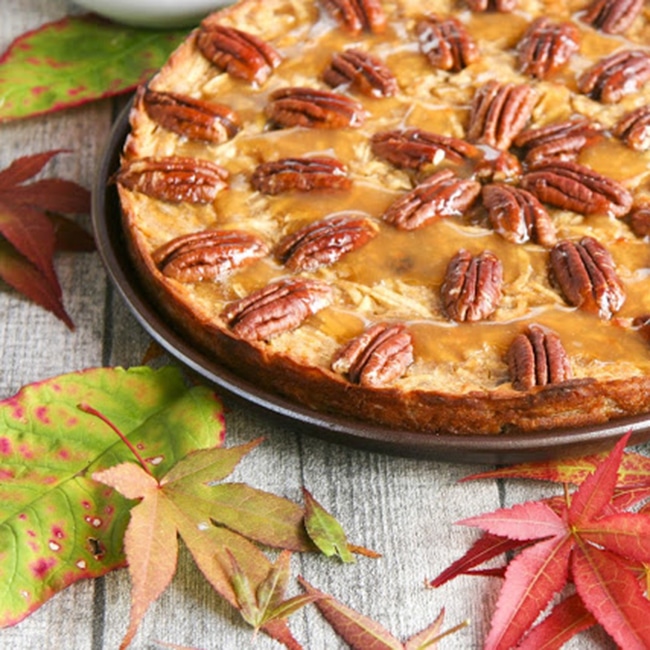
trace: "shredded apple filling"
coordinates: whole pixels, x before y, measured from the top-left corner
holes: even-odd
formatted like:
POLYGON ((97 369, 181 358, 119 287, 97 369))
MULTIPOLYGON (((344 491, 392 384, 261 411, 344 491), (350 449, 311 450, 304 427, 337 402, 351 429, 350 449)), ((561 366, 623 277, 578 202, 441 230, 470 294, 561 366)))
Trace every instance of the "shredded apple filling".
POLYGON ((643 11, 609 34, 588 12, 588 2, 521 1, 514 7, 478 7, 444 0, 322 3, 316 0, 281 0, 259 3, 248 0, 205 20, 136 99, 118 182, 129 228, 152 274, 203 321, 271 354, 287 355, 304 366, 320 368, 353 384, 451 394, 525 392, 551 384, 650 377, 650 350, 645 329, 650 311, 650 160, 647 107, 650 99, 650 25, 643 11))

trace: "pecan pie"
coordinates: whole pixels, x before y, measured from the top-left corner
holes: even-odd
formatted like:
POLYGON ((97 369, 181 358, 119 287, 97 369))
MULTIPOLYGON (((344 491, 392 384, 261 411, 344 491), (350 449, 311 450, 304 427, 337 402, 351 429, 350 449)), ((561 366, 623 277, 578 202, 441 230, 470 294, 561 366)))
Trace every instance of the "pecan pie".
POLYGON ((120 195, 125 235, 135 266, 157 306, 193 344, 244 378, 307 408, 423 433, 486 434, 591 425, 650 412, 650 11, 638 0, 243 0, 204 19, 135 98, 120 168, 114 178, 120 195))

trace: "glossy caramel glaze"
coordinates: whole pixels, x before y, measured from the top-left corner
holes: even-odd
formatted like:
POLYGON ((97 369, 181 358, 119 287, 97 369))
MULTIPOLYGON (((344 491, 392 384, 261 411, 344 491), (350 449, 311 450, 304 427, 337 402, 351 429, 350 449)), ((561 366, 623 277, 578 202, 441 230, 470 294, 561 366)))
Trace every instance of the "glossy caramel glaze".
MULTIPOLYGON (((282 238, 311 222, 343 212, 357 212, 376 221, 380 231, 372 241, 333 264, 305 274, 333 285, 335 301, 298 328, 262 344, 262 356, 289 356, 293 363, 317 369, 337 383, 342 380, 328 369, 337 349, 373 322, 404 321, 413 335, 415 363, 390 388, 400 392, 431 391, 437 395, 500 394, 517 397, 510 384, 505 354, 512 339, 532 322, 556 331, 568 353, 574 378, 607 382, 650 377, 650 346, 631 325, 633 318, 650 312, 650 246, 646 238, 635 237, 624 220, 604 213, 588 216, 548 207, 560 240, 594 236, 609 249, 628 297, 622 308, 610 321, 568 305, 549 279, 547 250, 537 244, 512 244, 492 230, 480 201, 463 215, 442 218, 414 232, 401 231, 380 220, 388 205, 413 186, 413 175, 373 156, 369 138, 378 131, 410 126, 461 139, 466 133, 472 95, 489 79, 531 84, 538 93, 529 128, 584 115, 604 126, 604 137, 583 150, 578 161, 619 182, 634 194, 636 204, 650 200, 650 153, 634 151, 609 134, 621 115, 650 101, 650 84, 616 104, 604 105, 576 92, 576 78, 592 64, 620 47, 641 47, 650 41, 649 17, 641 15, 624 36, 609 36, 579 22, 584 2, 523 2, 513 14, 472 14, 461 4, 442 0, 383 2, 389 25, 382 35, 346 33, 314 0, 277 0, 260 3, 248 0, 208 19, 249 31, 265 39, 282 55, 282 62, 261 87, 223 74, 199 55, 192 34, 151 83, 153 87, 227 105, 241 117, 242 129, 229 143, 216 145, 190 141, 155 124, 138 103, 131 114, 132 131, 125 148, 125 158, 174 155, 198 157, 216 162, 229 171, 229 186, 208 206, 166 204, 145 195, 120 189, 128 230, 146 273, 157 275, 146 256, 178 235, 205 229, 243 228, 263 238, 272 249, 282 238), (325 130, 300 128, 273 129, 264 113, 269 95, 280 87, 299 86, 327 89, 320 77, 334 54, 352 46, 365 50, 384 61, 399 81, 394 97, 375 98, 349 92, 367 111, 362 127, 325 130), (490 320, 476 323, 453 323, 442 312, 439 293, 448 260, 462 247, 476 254, 488 249, 498 256, 504 267, 503 300, 490 320), (250 179, 257 164, 282 157, 333 156, 345 163, 353 183, 351 189, 265 196, 252 189, 250 179), (574 21, 580 33, 580 49, 563 69, 547 81, 535 81, 517 72, 516 45, 534 16, 574 21), (478 44, 480 59, 459 72, 435 71, 419 49, 413 25, 425 13, 457 16, 478 44)), ((219 281, 183 285, 159 276, 154 281, 211 328, 226 329, 218 317, 226 303, 250 293, 289 272, 271 255, 219 281)), ((443 160, 439 167, 451 166, 463 176, 472 173, 471 165, 453 165, 443 160)), ((484 147, 486 157, 496 153, 484 147)))

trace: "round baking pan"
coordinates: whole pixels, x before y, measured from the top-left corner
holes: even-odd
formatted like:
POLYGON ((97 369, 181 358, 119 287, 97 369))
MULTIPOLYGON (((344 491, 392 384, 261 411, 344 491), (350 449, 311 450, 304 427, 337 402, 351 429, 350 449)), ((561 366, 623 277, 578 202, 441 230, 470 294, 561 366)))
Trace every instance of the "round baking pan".
POLYGON ((129 258, 123 236, 119 201, 116 189, 110 180, 119 165, 120 153, 129 128, 127 106, 116 122, 96 177, 93 193, 92 221, 98 250, 109 276, 134 316, 149 334, 176 359, 222 390, 262 410, 270 418, 278 418, 293 429, 337 443, 402 456, 467 463, 490 463, 499 464, 531 461, 563 456, 579 456, 609 448, 622 435, 631 431, 634 445, 650 439, 650 414, 631 418, 622 418, 602 425, 580 428, 565 428, 522 433, 514 432, 495 436, 439 434, 425 434, 407 430, 389 428, 349 418, 317 412, 255 386, 224 367, 191 344, 158 310, 142 287, 129 258))

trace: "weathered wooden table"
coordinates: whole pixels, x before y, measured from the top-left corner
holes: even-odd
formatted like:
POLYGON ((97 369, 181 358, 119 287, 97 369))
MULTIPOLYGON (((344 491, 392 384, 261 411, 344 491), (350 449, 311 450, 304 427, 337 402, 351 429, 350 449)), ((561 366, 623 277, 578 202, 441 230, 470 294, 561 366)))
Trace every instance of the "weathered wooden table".
MULTIPOLYGON (((481 648, 500 587, 499 578, 459 578, 437 590, 426 589, 423 584, 465 552, 478 532, 453 524, 458 520, 502 506, 558 492, 552 485, 491 482, 458 483, 463 476, 486 467, 396 457, 342 446, 302 434, 295 425, 271 423, 266 416, 227 400, 227 443, 236 445, 263 435, 267 440, 239 466, 234 478, 300 502, 303 484, 342 522, 352 542, 381 552, 382 559, 360 558, 351 566, 321 557, 294 556, 292 569, 317 587, 376 620, 404 640, 432 622, 443 606, 446 611, 445 628, 470 618, 469 626, 443 641, 440 647, 451 649, 481 648)), ((4 285, 0 286, 0 398, 11 396, 24 384, 75 370, 99 366, 139 366, 151 340, 130 313, 109 281, 97 254, 58 256, 57 267, 67 308, 77 327, 72 333, 52 315, 31 304, 4 285)), ((102 579, 78 583, 57 596, 19 625, 0 632, 0 648, 16 650, 96 650, 117 648, 128 623, 129 581, 126 571, 117 571, 102 579)), ((149 611, 132 647, 156 648, 156 641, 207 649, 280 648, 279 644, 262 635, 254 640, 250 628, 211 590, 187 555, 182 553, 178 572, 171 587, 149 611)), ((107 100, 43 117, 0 126, 0 168, 19 156, 51 149, 72 149, 71 153, 58 156, 48 167, 47 174, 74 179, 89 188, 121 102, 107 100)), ((15 36, 77 10, 68 0, 2 0, 0 11, 0 49, 5 50, 15 36)), ((312 606, 291 617, 291 627, 297 639, 309 650, 329 650, 345 647, 312 606)), ((577 649, 614 647, 599 630, 575 638, 568 647, 577 649)))

